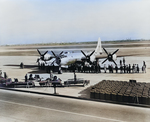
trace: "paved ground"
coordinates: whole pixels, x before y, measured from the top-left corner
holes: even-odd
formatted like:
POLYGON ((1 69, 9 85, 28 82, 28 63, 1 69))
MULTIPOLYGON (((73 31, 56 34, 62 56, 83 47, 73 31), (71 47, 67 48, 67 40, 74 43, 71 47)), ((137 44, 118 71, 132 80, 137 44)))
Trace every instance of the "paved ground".
POLYGON ((66 122, 118 122, 124 121, 141 122, 149 122, 150 118, 150 109, 148 108, 133 107, 104 103, 98 102, 88 101, 73 99, 55 97, 51 96, 39 95, 28 93, 24 93, 16 92, 12 91, 0 90, 0 121, 3 122, 59 122, 57 121, 66 122))
MULTIPOLYGON (((82 78, 86 80, 90 80, 90 84, 84 87, 81 85, 77 86, 63 87, 57 87, 56 91, 57 91, 58 94, 63 95, 78 97, 85 97, 90 98, 88 90, 89 87, 103 80, 112 80, 125 81, 129 81, 129 79, 134 79, 138 81, 136 82, 149 82, 148 74, 150 72, 148 68, 148 73, 144 73, 127 74, 105 73, 77 73, 76 72, 77 78, 82 78)), ((39 87, 39 82, 35 82, 36 86, 38 86, 38 87, 32 88, 16 88, 14 89, 19 89, 29 91, 33 91, 45 93, 54 93, 54 88, 52 87, 39 87)), ((68 79, 70 79, 74 77, 73 73, 64 73, 62 74, 53 74, 58 76, 57 77, 62 79, 62 83, 68 79)), ((49 77, 49 74, 41 74, 41 77, 49 77)))
MULTIPOLYGON (((88 101, 57 97, 29 94, 10 91, 6 91, 0 90, 0 122, 39 122, 54 121, 52 122, 59 121, 66 122, 75 121, 73 122, 80 121, 87 122, 102 121, 106 122, 113 121, 136 121, 142 122, 140 121, 148 122, 150 119, 150 110, 147 108, 134 107, 128 106, 105 103, 88 101)), ((103 73, 99 74, 91 73, 93 74, 85 73, 77 73, 77 77, 86 79, 91 81, 89 86, 83 87, 73 87, 57 88, 57 93, 64 95, 79 97, 80 96, 85 97, 87 92, 86 93, 85 89, 94 84, 102 80, 118 80, 129 81, 129 79, 134 79, 140 82, 150 82, 149 78, 150 74, 150 61, 149 52, 150 48, 148 47, 136 48, 138 47, 132 48, 121 48, 118 53, 123 54, 129 54, 133 52, 133 54, 141 54, 141 56, 126 57, 126 64, 132 64, 136 63, 141 65, 143 61, 146 61, 147 67, 147 73, 133 74, 115 74, 117 73, 111 74, 107 73, 107 74, 103 73)), ((18 78, 22 82, 26 73, 31 72, 36 69, 21 69, 18 67, 4 66, 10 64, 15 64, 19 65, 21 61, 26 65, 35 65, 36 59, 40 56, 29 56, 28 54, 21 56, 16 56, 16 52, 14 56, 0 56, 0 70, 7 73, 10 78, 18 78)), ((20 89, 49 93, 54 93, 53 88, 51 87, 36 87, 34 88, 22 88, 20 89)), ((64 73, 61 75, 56 75, 64 81, 68 79, 73 78, 73 73, 64 73)), ((115 47, 112 51, 116 50, 115 47)), ((35 49, 33 50, 37 53, 35 49)), ((13 50, 9 50, 11 52, 13 50)), ((118 61, 119 63, 119 58, 118 61)))

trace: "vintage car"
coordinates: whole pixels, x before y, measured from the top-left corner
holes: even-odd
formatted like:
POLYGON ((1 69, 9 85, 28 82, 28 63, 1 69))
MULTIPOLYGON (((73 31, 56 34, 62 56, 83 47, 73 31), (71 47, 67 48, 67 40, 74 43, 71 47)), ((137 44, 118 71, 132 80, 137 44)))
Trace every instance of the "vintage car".
POLYGON ((9 87, 14 87, 12 88, 19 87, 24 87, 28 88, 31 87, 35 87, 35 85, 34 81, 27 80, 29 81, 25 82, 19 82, 18 79, 15 79, 14 82, 10 79, 9 78, 6 82, 6 85, 4 86, 9 87))
POLYGON ((72 85, 80 85, 84 86, 89 84, 90 82, 90 80, 86 80, 82 79, 79 78, 79 79, 74 80, 76 79, 69 79, 66 81, 64 81, 64 86, 68 86, 68 87, 72 85))
POLYGON ((4 77, 0 77, 0 84, 2 84, 6 82, 6 79, 4 77))
POLYGON ((62 81, 59 77, 57 80, 57 76, 54 76, 53 80, 49 78, 48 78, 45 80, 41 80, 39 83, 40 86, 55 86, 53 85, 58 86, 62 86, 61 80, 62 81))

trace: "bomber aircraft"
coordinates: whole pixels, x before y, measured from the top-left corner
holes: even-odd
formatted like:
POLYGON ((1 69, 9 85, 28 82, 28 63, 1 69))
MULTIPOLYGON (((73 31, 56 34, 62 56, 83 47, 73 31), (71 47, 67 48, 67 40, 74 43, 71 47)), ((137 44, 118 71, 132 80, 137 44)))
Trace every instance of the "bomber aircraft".
POLYGON ((99 36, 98 41, 95 51, 94 49, 90 54, 86 54, 82 49, 81 51, 83 55, 74 56, 72 56, 76 54, 73 53, 69 55, 68 56, 69 52, 64 52, 63 50, 60 54, 56 55, 52 50, 51 53, 52 55, 49 54, 48 56, 45 55, 49 52, 47 50, 44 54, 40 54, 42 53, 37 49, 41 57, 37 59, 37 62, 41 61, 40 60, 45 62, 45 63, 50 61, 50 63, 48 64, 52 65, 56 64, 59 65, 59 66, 68 64, 68 62, 79 61, 86 62, 92 64, 94 62, 98 63, 99 58, 100 59, 102 59, 106 58, 102 63, 102 64, 106 62, 107 60, 112 62, 116 65, 115 59, 116 61, 117 57, 116 53, 117 53, 119 49, 118 49, 112 53, 108 53, 106 49, 104 48, 102 48, 101 41, 101 40, 99 36), (107 55, 108 56, 102 56, 102 49, 104 50, 107 55))
MULTIPOLYGON (((97 66, 99 63, 99 59, 103 59, 105 58, 107 59, 103 60, 102 64, 106 62, 107 60, 114 63, 116 65, 117 65, 115 61, 116 61, 117 57, 116 53, 117 53, 119 49, 116 50, 112 53, 108 53, 108 52, 104 47, 102 48, 101 40, 99 36, 97 44, 96 49, 90 52, 86 53, 82 50, 75 52, 75 50, 71 51, 67 51, 64 49, 59 52, 56 53, 53 49, 53 51, 49 51, 47 50, 43 53, 41 50, 37 49, 37 50, 40 55, 40 56, 37 60, 38 65, 25 65, 23 66, 19 65, 22 69, 22 67, 26 68, 30 68, 39 67, 41 69, 45 68, 45 66, 48 67, 48 73, 52 68, 53 73, 54 72, 60 72, 61 70, 61 68, 67 69, 69 67, 67 66, 79 64, 81 66, 85 66, 85 64, 89 64, 95 66, 97 66), (104 50, 104 52, 108 55, 104 55, 102 50, 104 50), (50 67, 50 70, 49 69, 50 67)), ((128 56, 132 56, 130 55, 119 55, 118 57, 128 56)), ((6 65, 9 66, 19 66, 17 65, 6 65)))

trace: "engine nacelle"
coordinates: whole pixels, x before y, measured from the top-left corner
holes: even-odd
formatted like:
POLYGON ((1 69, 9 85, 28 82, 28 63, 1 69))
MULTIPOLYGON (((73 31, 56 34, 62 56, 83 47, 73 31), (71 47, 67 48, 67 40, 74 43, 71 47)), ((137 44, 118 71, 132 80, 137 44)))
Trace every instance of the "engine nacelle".
POLYGON ((114 61, 117 60, 117 55, 115 54, 114 53, 113 58, 114 61))
POLYGON ((117 55, 115 54, 111 55, 113 54, 110 53, 107 58, 109 62, 110 61, 115 61, 117 59, 117 55))
POLYGON ((118 49, 112 53, 108 53, 105 48, 103 48, 105 52, 108 56, 107 57, 102 63, 102 64, 107 61, 107 60, 115 63, 115 65, 117 65, 115 61, 117 59, 117 55, 114 53, 118 53, 116 52, 120 49, 118 49))

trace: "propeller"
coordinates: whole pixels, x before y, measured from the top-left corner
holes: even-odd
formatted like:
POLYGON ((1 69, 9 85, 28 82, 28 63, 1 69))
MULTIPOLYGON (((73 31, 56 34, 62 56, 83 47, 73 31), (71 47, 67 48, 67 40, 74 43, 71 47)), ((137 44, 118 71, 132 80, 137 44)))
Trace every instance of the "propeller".
POLYGON ((38 63, 41 58, 41 60, 45 61, 44 58, 44 57, 47 53, 49 51, 47 51, 43 54, 41 54, 41 53, 37 48, 37 50, 40 55, 40 58, 37 59, 37 61, 38 63))
POLYGON ((112 62, 116 65, 117 65, 113 58, 113 55, 118 52, 119 49, 118 49, 111 54, 110 52, 109 54, 105 48, 103 48, 106 54, 107 54, 107 58, 102 62, 102 64, 106 62, 107 60, 112 62))
POLYGON ((51 51, 54 56, 55 60, 51 63, 53 65, 55 61, 59 66, 61 63, 61 59, 67 56, 63 55, 63 51, 58 55, 57 55, 52 51, 51 51))
POLYGON ((36 63, 38 63, 40 59, 41 58, 38 58, 36 63))
POLYGON ((89 63, 93 63, 91 61, 91 57, 95 51, 95 49, 91 54, 87 55, 81 50, 82 54, 86 57, 81 59, 81 60, 85 60, 89 63))

